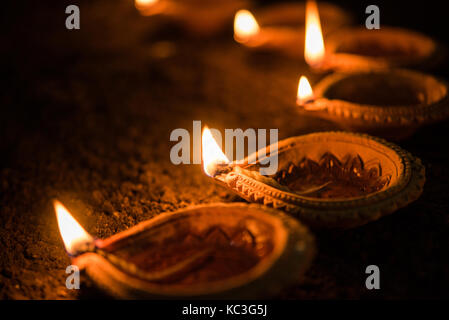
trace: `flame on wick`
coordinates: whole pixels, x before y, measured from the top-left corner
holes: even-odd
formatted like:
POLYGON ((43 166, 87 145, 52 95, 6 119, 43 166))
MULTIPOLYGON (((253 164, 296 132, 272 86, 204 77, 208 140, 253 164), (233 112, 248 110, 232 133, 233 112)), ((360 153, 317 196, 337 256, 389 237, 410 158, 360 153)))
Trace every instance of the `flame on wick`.
POLYGON ((202 138, 202 148, 203 168, 206 174, 210 176, 214 176, 212 170, 217 164, 222 163, 229 163, 229 160, 223 152, 214 138, 211 132, 207 126, 203 129, 202 138))
POLYGON ((148 8, 155 4, 155 3, 159 1, 160 0, 135 0, 135 7, 139 10, 143 10, 148 8))
POLYGON ((234 25, 234 37, 237 42, 242 43, 247 42, 250 38, 259 33, 260 29, 259 25, 256 20, 252 13, 247 10, 240 10, 235 14, 234 25))
POLYGON ((311 86, 308 80, 305 76, 301 76, 299 81, 297 93, 297 104, 302 105, 306 102, 312 99, 313 99, 313 91, 311 86))
POLYGON ((82 227, 71 215, 61 202, 54 200, 54 207, 56 214, 59 228, 60 232, 62 238, 66 249, 69 254, 75 254, 77 251, 77 246, 80 244, 89 242, 93 240, 92 236, 87 233, 82 227))
POLYGON ((311 66, 317 66, 321 64, 324 58, 325 52, 324 42, 322 32, 320 20, 319 13, 316 1, 312 0, 308 0, 306 4, 306 24, 305 47, 305 59, 307 63, 311 66))

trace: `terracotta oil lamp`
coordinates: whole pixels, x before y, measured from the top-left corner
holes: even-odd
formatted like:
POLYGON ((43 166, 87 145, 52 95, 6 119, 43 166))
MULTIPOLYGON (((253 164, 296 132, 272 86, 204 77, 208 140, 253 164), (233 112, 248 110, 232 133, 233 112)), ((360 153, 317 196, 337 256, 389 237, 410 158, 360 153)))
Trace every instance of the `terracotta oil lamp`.
POLYGON ((388 69, 394 67, 403 67, 421 69, 428 69, 436 66, 441 63, 445 55, 445 49, 433 39, 417 32, 400 28, 383 26, 378 30, 368 30, 365 28, 349 28, 338 31, 326 38, 327 57, 321 67, 322 70, 329 70, 345 72, 366 71, 388 69))
POLYGON ((231 23, 236 11, 243 8, 251 6, 250 0, 135 0, 135 5, 142 16, 161 16, 174 23, 180 25, 193 35, 202 36, 210 36, 225 30, 227 26, 231 23))
MULTIPOLYGON (((346 132, 322 132, 287 139, 279 142, 274 155, 270 153, 271 147, 258 153, 264 154, 268 157, 278 156, 278 172, 271 176, 262 176, 259 171, 266 159, 257 159, 255 154, 248 156, 242 164, 220 160, 210 160, 214 157, 207 156, 204 164, 205 172, 218 183, 232 190, 241 197, 249 201, 284 210, 314 228, 352 228, 376 220, 405 206, 417 199, 421 195, 425 177, 424 168, 420 160, 397 146, 384 140, 366 135, 346 132)), ((211 151, 203 149, 203 154, 211 151)))
MULTIPOLYGON (((304 39, 306 20, 306 8, 315 12, 319 20, 317 5, 315 1, 309 1, 307 2, 278 4, 259 9, 253 14, 247 10, 241 10, 236 13, 234 24, 234 39, 238 42, 251 49, 261 51, 277 51, 292 57, 302 57, 304 50, 304 39)), ((332 4, 320 2, 319 7, 321 15, 323 19, 323 30, 325 34, 350 23, 351 17, 344 11, 338 7, 332 4)))
POLYGON ((377 30, 369 30, 365 28, 348 27, 337 30, 327 35, 324 43, 320 19, 312 8, 306 12, 309 22, 306 27, 305 49, 304 54, 306 62, 316 71, 322 72, 331 71, 346 72, 375 71, 401 67, 424 69, 438 65, 445 56, 446 51, 444 47, 433 39, 417 32, 399 28, 384 26, 377 30))
POLYGON ((314 241, 307 229, 298 222, 278 211, 257 205, 237 204, 214 204, 194 206, 174 212, 161 214, 154 218, 104 240, 95 239, 81 227, 62 204, 56 201, 55 206, 60 231, 67 251, 72 259, 72 264, 77 265, 98 287, 114 297, 125 299, 153 298, 160 299, 219 299, 258 298, 270 296, 277 293, 285 287, 296 283, 309 265, 314 254, 314 241))
POLYGON ((345 130, 368 133, 394 140, 400 140, 408 137, 412 134, 421 126, 446 119, 449 115, 449 103, 447 83, 433 76, 413 71, 395 69, 388 71, 382 71, 362 72, 346 74, 332 74, 325 77, 313 87, 313 92, 306 78, 302 78, 298 87, 297 109, 301 115, 305 113, 333 121, 345 130))

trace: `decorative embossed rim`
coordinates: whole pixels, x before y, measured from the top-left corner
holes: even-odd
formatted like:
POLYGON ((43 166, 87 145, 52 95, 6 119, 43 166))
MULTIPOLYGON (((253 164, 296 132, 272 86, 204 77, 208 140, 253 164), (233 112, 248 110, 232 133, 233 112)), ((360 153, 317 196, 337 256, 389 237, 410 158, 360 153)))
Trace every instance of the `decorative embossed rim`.
MULTIPOLYGON (((346 228, 361 225, 379 218, 384 215, 389 214, 415 200, 420 196, 425 180, 425 170, 420 160, 396 145, 379 138, 364 134, 344 132, 320 132, 286 139, 279 142, 278 147, 278 153, 293 146, 299 141, 307 140, 318 141, 331 137, 350 142, 355 136, 363 141, 365 146, 373 147, 373 141, 394 152, 399 158, 401 162, 399 165, 401 173, 394 184, 381 191, 361 197, 346 199, 322 199, 310 198, 281 190, 241 173, 233 171, 228 174, 215 177, 248 201, 261 203, 296 215, 308 224, 314 227, 323 227, 327 228, 336 227, 346 228)), ((247 164, 246 168, 252 166, 247 164)))
MULTIPOLYGON (((360 104, 337 99, 327 99, 326 94, 327 90, 332 86, 342 80, 357 74, 375 74, 378 72, 362 72, 351 74, 332 74, 322 79, 314 88, 316 100, 310 104, 316 107, 319 112, 326 112, 331 116, 343 118, 352 121, 359 121, 365 123, 372 123, 379 124, 383 126, 400 126, 416 124, 425 124, 444 119, 449 116, 449 105, 448 84, 444 81, 430 75, 408 70, 398 69, 387 72, 414 79, 431 80, 439 83, 445 91, 442 98, 434 103, 427 105, 414 105, 392 106, 394 107, 360 104)), ((385 74, 385 71, 380 71, 379 74, 385 74)))
POLYGON ((314 241, 313 237, 304 226, 293 219, 276 210, 255 204, 234 204, 214 203, 212 204, 194 206, 169 213, 165 213, 103 241, 101 247, 138 233, 173 218, 194 214, 204 214, 203 210, 241 210, 272 224, 277 230, 277 238, 272 241, 279 241, 275 245, 274 251, 255 266, 243 273, 227 279, 214 282, 207 282, 201 285, 183 288, 153 284, 124 272, 116 267, 109 261, 102 257, 93 253, 87 253, 75 258, 73 262, 86 271, 89 276, 103 289, 121 298, 180 298, 185 297, 208 298, 232 298, 239 297, 243 298, 260 297, 269 294, 275 294, 288 284, 298 281, 310 264, 315 252, 314 241))

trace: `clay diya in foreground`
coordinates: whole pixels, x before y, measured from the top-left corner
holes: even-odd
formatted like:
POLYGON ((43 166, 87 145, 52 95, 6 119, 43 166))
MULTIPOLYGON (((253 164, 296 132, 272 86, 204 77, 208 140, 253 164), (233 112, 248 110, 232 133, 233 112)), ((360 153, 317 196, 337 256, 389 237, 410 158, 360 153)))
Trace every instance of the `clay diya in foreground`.
MULTIPOLYGON (((322 132, 287 139, 279 142, 277 148, 270 146, 271 154, 265 149, 261 154, 269 154, 267 157, 278 157, 278 172, 270 176, 262 176, 259 171, 266 159, 257 159, 255 154, 246 158, 243 164, 227 163, 216 156, 215 160, 210 156, 205 157, 204 170, 217 182, 232 190, 247 201, 259 203, 286 211, 312 227, 317 228, 349 228, 359 226, 378 219, 414 201, 420 196, 425 180, 425 172, 420 160, 397 146, 384 140, 366 135, 344 132, 322 132)), ((202 153, 207 153, 212 150, 206 150, 202 153)))
MULTIPOLYGON (((293 57, 302 57, 304 50, 304 39, 306 20, 306 8, 313 20, 319 18, 317 5, 315 1, 308 1, 307 4, 303 2, 299 3, 286 3, 269 6, 256 11, 257 21, 252 13, 246 10, 241 10, 235 15, 234 26, 234 39, 240 43, 251 49, 267 51, 277 51, 293 57)), ((351 19, 343 10, 332 4, 320 2, 319 7, 320 13, 323 19, 323 30, 325 34, 350 23, 351 19)), ((321 23, 315 24, 321 28, 321 23)))
POLYGON ((95 240, 78 224, 61 203, 54 201, 60 230, 67 252, 72 256, 72 263, 84 271, 99 287, 115 297, 128 299, 147 298, 205 298, 209 299, 222 298, 228 299, 265 297, 276 293, 283 288, 296 283, 310 263, 314 253, 314 241, 306 228, 296 221, 280 212, 262 206, 242 204, 213 204, 196 206, 170 213, 162 214, 105 240, 95 240))
POLYGON ((173 22, 182 26, 193 35, 204 36, 209 36, 222 31, 231 23, 235 13, 238 10, 250 6, 250 0, 135 0, 135 5, 142 16, 159 16, 164 17, 173 22))
POLYGON ((390 70, 392 71, 363 72, 348 74, 332 74, 322 79, 312 90, 306 78, 302 78, 298 87, 297 103, 300 114, 306 113, 315 115, 335 122, 346 130, 369 133, 395 140, 399 140, 410 136, 418 127, 441 120, 446 119, 449 115, 448 84, 430 75, 406 70, 390 70))

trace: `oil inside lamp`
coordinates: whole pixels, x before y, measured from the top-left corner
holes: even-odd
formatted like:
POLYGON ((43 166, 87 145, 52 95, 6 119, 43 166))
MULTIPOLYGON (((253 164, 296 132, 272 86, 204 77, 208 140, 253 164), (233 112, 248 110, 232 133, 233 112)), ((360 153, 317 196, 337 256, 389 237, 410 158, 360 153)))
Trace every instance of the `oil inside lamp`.
POLYGON ((194 206, 174 212, 161 214, 154 218, 104 240, 94 240, 76 221, 62 204, 55 200, 54 205, 62 237, 73 264, 77 266, 89 276, 99 288, 118 298, 184 298, 188 297, 205 298, 247 298, 262 297, 276 293, 284 287, 296 282, 309 265, 314 253, 313 237, 309 234, 306 228, 290 217, 283 216, 281 212, 255 205, 237 204, 214 204, 194 206))
POLYGON ((234 25, 234 38, 237 42, 242 43, 248 42, 251 38, 259 33, 260 29, 259 25, 256 20, 252 13, 247 10, 240 10, 235 14, 234 25))
POLYGON ((314 67, 318 67, 322 64, 325 54, 325 50, 323 37, 318 9, 317 5, 315 1, 309 0, 306 4, 306 25, 305 46, 304 57, 306 61, 310 66, 314 67))

